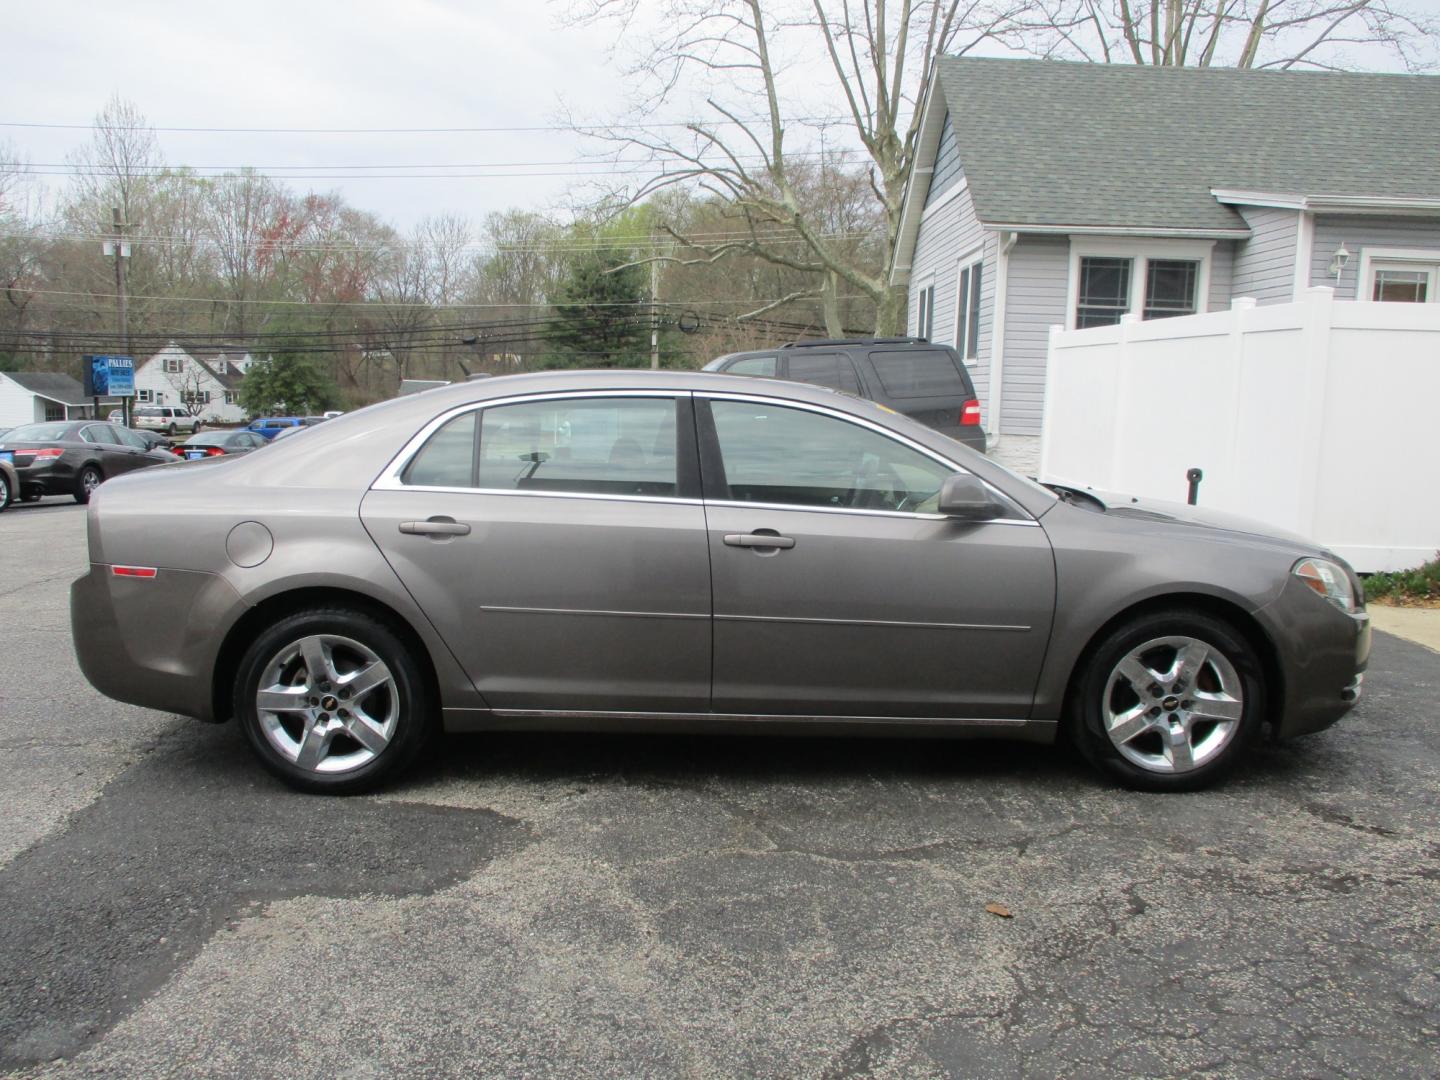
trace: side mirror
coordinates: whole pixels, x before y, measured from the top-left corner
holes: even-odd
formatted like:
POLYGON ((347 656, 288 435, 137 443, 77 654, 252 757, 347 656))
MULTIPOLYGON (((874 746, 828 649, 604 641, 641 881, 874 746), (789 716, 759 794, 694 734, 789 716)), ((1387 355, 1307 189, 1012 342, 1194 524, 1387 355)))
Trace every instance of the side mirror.
POLYGON ((937 512, 945 516, 970 521, 987 521, 1003 516, 1003 509, 991 495, 981 480, 971 473, 955 473, 944 481, 939 496, 937 512))

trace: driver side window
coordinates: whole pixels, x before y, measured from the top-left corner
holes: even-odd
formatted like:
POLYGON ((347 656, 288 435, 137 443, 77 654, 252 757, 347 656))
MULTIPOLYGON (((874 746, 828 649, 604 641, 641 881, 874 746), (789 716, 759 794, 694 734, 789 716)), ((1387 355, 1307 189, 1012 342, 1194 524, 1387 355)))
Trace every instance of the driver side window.
POLYGON ((906 446, 865 427, 834 417, 776 404, 715 399, 710 404, 730 498, 735 501, 833 508, 884 510, 918 513, 935 511, 941 486, 954 470, 906 446))

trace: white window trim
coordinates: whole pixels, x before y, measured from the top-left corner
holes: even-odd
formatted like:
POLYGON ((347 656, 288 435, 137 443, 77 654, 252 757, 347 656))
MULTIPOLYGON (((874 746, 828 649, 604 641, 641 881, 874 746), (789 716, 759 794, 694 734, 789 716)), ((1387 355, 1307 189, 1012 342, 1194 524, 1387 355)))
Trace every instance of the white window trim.
MULTIPOLYGON (((931 338, 930 333, 922 333, 919 314, 920 309, 919 301, 926 289, 935 290, 936 276, 934 271, 929 271, 915 284, 915 294, 916 298, 915 315, 916 320, 913 332, 910 336, 931 338)), ((935 322, 934 315, 934 298, 933 291, 930 300, 929 325, 926 329, 933 332, 935 322)))
POLYGON ((1149 259, 1178 259, 1198 261, 1196 313, 1208 312, 1209 294, 1214 240, 1141 239, 1129 237, 1087 237, 1071 236, 1066 315, 1067 329, 1076 329, 1080 261, 1082 257, 1110 257, 1132 259, 1127 313, 1138 315, 1143 312, 1145 297, 1146 266, 1149 259))
POLYGON ((164 357, 162 363, 162 371, 166 374, 182 374, 184 369, 183 359, 175 357, 164 357))
POLYGON ((1373 295, 1375 263, 1406 263, 1415 264, 1415 269, 1428 271, 1430 276, 1426 302, 1440 302, 1440 290, 1436 290, 1440 282, 1440 249, 1415 249, 1362 247, 1356 286, 1356 300, 1369 301, 1373 295))
MULTIPOLYGON (((979 363, 980 341, 977 334, 977 354, 973 357, 966 357, 964 344, 960 339, 960 313, 965 300, 960 291, 961 275, 967 268, 982 267, 982 299, 983 297, 983 283, 984 245, 982 244, 959 258, 956 263, 955 274, 955 284, 956 290, 952 328, 953 347, 968 367, 974 368, 979 363)), ((978 322, 980 316, 979 301, 974 315, 978 322)))

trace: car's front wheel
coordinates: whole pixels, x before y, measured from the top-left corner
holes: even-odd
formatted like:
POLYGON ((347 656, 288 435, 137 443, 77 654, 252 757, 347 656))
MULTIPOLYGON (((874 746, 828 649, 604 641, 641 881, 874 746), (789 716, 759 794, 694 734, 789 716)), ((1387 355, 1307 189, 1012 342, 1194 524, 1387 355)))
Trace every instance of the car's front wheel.
POLYGON ((1232 625, 1204 612, 1176 610, 1143 615, 1115 629, 1097 644, 1072 696, 1072 731, 1082 752, 1094 765, 1131 788, 1153 791, 1188 791, 1210 786, 1232 770, 1245 753, 1265 716, 1265 681, 1254 647, 1232 625))
POLYGON ((13 494, 8 477, 3 471, 0 471, 0 513, 9 507, 13 494))
POLYGON ((372 789, 413 762, 435 726, 431 696, 421 666, 408 645, 388 625, 362 612, 338 608, 289 615, 259 635, 241 661, 234 689, 234 711, 263 765, 291 786, 308 792, 346 794, 372 789))

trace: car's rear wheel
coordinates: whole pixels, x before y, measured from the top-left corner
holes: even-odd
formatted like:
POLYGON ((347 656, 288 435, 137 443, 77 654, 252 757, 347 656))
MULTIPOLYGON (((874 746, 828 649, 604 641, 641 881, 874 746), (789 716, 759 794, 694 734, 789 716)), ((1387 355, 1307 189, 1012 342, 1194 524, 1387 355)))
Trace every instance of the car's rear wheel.
POLYGON ((1251 644, 1231 625, 1204 612, 1176 610, 1143 615, 1117 628, 1094 647, 1072 700, 1072 731, 1081 750, 1094 765, 1131 788, 1153 791, 1185 791, 1210 786, 1231 771, 1243 756, 1264 719, 1266 690, 1261 666, 1251 644))
POLYGON ((168 426, 167 431, 167 435, 172 438, 177 434, 177 425, 172 421, 168 426))
POLYGON ((12 492, 10 483, 6 474, 0 471, 0 512, 3 512, 10 504, 12 497, 12 492))
POLYGON ((76 502, 83 505, 88 503, 94 491, 102 483, 104 478, 98 467, 93 465, 85 465, 77 475, 76 485, 73 495, 76 502))
POLYGON ((295 614, 284 618, 258 636, 241 661, 234 690, 235 712, 263 765, 291 786, 308 792, 346 794, 372 789, 411 764, 436 726, 428 685, 411 648, 383 622, 360 612, 337 608, 295 614))

